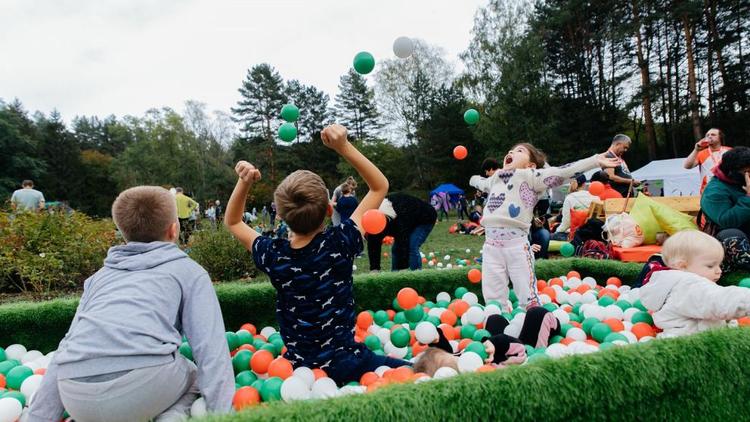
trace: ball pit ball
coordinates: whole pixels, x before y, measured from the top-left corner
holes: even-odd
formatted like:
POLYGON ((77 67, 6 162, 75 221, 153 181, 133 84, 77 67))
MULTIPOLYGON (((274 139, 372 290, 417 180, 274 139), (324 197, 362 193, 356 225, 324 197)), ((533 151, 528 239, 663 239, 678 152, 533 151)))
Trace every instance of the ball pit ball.
POLYGON ((439 338, 439 335, 436 327, 431 323, 425 321, 418 324, 415 330, 415 336, 417 341, 423 344, 430 344, 439 338))
POLYGON ((297 136, 297 129, 293 123, 288 122, 281 125, 278 130, 278 135, 281 140, 286 142, 290 142, 294 140, 297 136))
POLYGON ((311 390, 311 394, 313 398, 327 398, 334 397, 338 394, 338 389, 335 381, 328 377, 324 377, 315 381, 312 386, 311 390))
POLYGON ((387 222, 385 215, 380 211, 376 209, 370 209, 365 212, 362 217, 362 225, 366 233, 374 235, 381 233, 385 229, 387 222))
POLYGON ((31 350, 24 354, 21 359, 21 363, 24 364, 35 361, 36 360, 44 356, 40 351, 36 350, 31 350))
POLYGON ((205 400, 202 396, 196 400, 192 404, 190 409, 190 413, 191 417, 201 417, 207 415, 207 408, 205 400))
POLYGON ((482 323, 485 319, 484 310, 476 306, 472 306, 465 314, 466 318, 469 323, 474 325, 482 323))
POLYGON ((21 415, 23 411, 23 407, 21 403, 17 400, 7 397, 3 397, 5 398, 0 398, 0 421, 5 422, 13 422, 17 420, 21 415))
POLYGON ((560 252, 564 257, 568 257, 572 256, 575 252, 575 248, 571 243, 567 242, 564 242, 560 248, 560 252))
POLYGON ((476 353, 469 351, 462 354, 458 359, 457 365, 460 373, 474 372, 478 369, 484 364, 483 359, 476 353))
POLYGON ((403 309, 409 309, 413 308, 418 305, 419 296, 417 292, 411 288, 407 287, 401 289, 398 293, 396 298, 399 305, 403 309))
POLYGON ((470 282, 475 284, 480 282, 482 278, 482 274, 480 270, 475 268, 469 271, 467 275, 468 279, 470 282))
POLYGON ((235 410, 239 411, 245 408, 256 405, 260 402, 260 395, 258 391, 254 388, 249 386, 243 386, 235 391, 232 404, 235 410))
POLYGON ((262 349, 253 354, 250 360, 250 365, 253 371, 259 374, 266 374, 271 363, 274 359, 274 355, 270 351, 262 349))
POLYGON ((363 51, 356 54, 353 60, 353 66, 355 70, 360 74, 367 74, 371 72, 374 68, 375 64, 375 60, 372 54, 368 52, 363 51))
POLYGON ((6 377, 6 381, 7 387, 15 390, 19 390, 24 380, 33 375, 33 370, 26 366, 22 366, 20 365, 13 368, 7 373, 6 377))
POLYGON ((27 353, 27 348, 22 345, 18 344, 14 344, 9 346, 5 349, 6 360, 16 360, 21 361, 22 357, 27 353))
POLYGON ((741 279, 738 284, 739 287, 750 288, 750 277, 746 278, 741 279))
MULTIPOLYGON (((261 388, 260 392, 263 402, 277 401, 282 399, 281 394, 281 388, 284 381, 279 378, 275 377, 271 377, 264 381, 261 388)), ((297 380, 299 378, 293 377, 297 380)))
POLYGON ((468 154, 468 152, 467 148, 461 145, 457 145, 453 150, 453 154, 454 158, 458 160, 462 160, 466 158, 468 154))
POLYGON ((477 124, 480 118, 480 115, 478 111, 474 109, 468 109, 464 114, 464 120, 467 124, 472 125, 473 125, 477 124))
POLYGON ((630 320, 633 324, 640 323, 645 323, 648 325, 653 325, 653 319, 651 315, 647 312, 641 311, 637 311, 639 312, 635 312, 630 320))
POLYGON ((293 104, 287 104, 282 107, 281 112, 281 117, 287 122, 291 123, 296 121, 299 117, 300 113, 298 108, 293 104))
POLYGON ((435 379, 443 379, 452 377, 458 375, 458 373, 455 369, 448 367, 440 367, 435 373, 433 377, 435 379))
POLYGON ((307 384, 302 380, 296 377, 291 377, 283 381, 280 391, 281 397, 285 402, 289 402, 297 400, 305 400, 311 397, 311 391, 307 384))
POLYGON ((285 380, 293 375, 294 368, 290 362, 286 359, 282 357, 278 357, 271 362, 268 368, 268 375, 272 377, 278 377, 285 380))

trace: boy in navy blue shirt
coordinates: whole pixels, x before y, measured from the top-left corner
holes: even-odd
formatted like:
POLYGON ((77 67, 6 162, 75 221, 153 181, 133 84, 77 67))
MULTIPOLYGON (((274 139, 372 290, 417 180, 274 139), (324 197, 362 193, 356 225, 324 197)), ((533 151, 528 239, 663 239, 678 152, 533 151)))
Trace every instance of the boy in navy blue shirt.
POLYGON ((300 169, 286 177, 273 193, 279 216, 289 225, 290 239, 273 239, 261 236, 241 221, 246 198, 253 183, 261 178, 260 171, 246 161, 240 161, 235 168, 239 179, 227 206, 225 224, 233 234, 252 254, 257 268, 268 274, 277 292, 277 317, 282 337, 287 348, 285 356, 296 367, 321 368, 339 384, 359 380, 361 375, 382 365, 395 367, 409 364, 404 361, 376 355, 354 340, 355 312, 352 277, 353 258, 363 251, 363 230, 359 225, 365 211, 378 208, 388 191, 388 182, 382 172, 354 147, 347 139, 347 131, 342 125, 331 125, 320 132, 323 143, 346 159, 358 172, 369 186, 369 191, 349 218, 340 225, 326 228, 324 222, 328 207, 328 192, 322 179, 315 173, 300 169))

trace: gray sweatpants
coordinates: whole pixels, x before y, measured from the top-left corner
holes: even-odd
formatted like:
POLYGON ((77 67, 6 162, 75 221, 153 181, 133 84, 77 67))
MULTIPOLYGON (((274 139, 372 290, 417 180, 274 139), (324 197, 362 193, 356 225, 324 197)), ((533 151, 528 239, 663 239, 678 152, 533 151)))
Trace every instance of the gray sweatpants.
POLYGON ((68 379, 57 380, 61 399, 67 411, 76 422, 100 421, 105 422, 148 421, 152 419, 159 421, 173 421, 186 419, 192 404, 200 394, 197 384, 197 368, 193 363, 178 354, 173 362, 158 366, 135 369, 115 379, 97 382, 68 379))

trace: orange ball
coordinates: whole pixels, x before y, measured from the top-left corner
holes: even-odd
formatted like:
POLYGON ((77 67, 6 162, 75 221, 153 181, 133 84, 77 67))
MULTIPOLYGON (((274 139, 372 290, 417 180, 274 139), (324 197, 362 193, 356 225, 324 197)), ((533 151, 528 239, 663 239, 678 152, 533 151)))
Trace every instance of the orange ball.
POLYGON ((371 234, 378 234, 382 232, 385 228, 387 223, 386 216, 380 211, 376 209, 370 209, 365 212, 362 216, 361 220, 362 226, 366 233, 371 234))
POLYGON ((240 328, 240 330, 245 330, 249 332, 253 336, 257 334, 257 330, 255 326, 254 325, 249 323, 244 323, 240 328))
POLYGON ((465 349, 473 340, 469 338, 465 338, 460 341, 458 345, 458 349, 461 351, 465 349))
POLYGON ((357 327, 363 330, 367 330, 372 324, 374 320, 373 316, 367 311, 364 311, 359 313, 357 317, 356 322, 357 327))
POLYGON ((482 278, 482 274, 480 270, 479 270, 475 268, 469 271, 467 276, 470 282, 475 284, 480 282, 482 278))
POLYGON ((6 381, 6 377, 2 374, 0 374, 0 388, 5 388, 7 383, 6 381))
POLYGON ((620 295, 619 291, 608 288, 602 288, 599 292, 597 296, 599 297, 597 298, 602 298, 604 296, 609 296, 616 300, 618 299, 620 295))
POLYGON ((292 376, 294 370, 292 364, 286 359, 282 357, 278 357, 270 363, 268 369, 268 373, 269 377, 278 377, 282 379, 286 379, 292 376))
POLYGON ((440 315, 440 319, 443 324, 446 324, 452 327, 456 324, 458 318, 456 314, 456 313, 449 309, 445 311, 440 315))
POLYGON ((426 345, 421 344, 418 342, 414 342, 412 346, 412 355, 415 356, 419 355, 422 352, 428 348, 428 346, 426 345))
POLYGON ((467 148, 461 145, 454 147, 453 153, 454 157, 455 158, 459 160, 462 160, 466 158, 468 154, 467 148))
POLYGON ((428 262, 427 258, 425 257, 422 258, 422 263, 425 264, 428 262))
POLYGON ((606 323, 612 330, 614 332, 619 332, 624 330, 624 324, 619 320, 615 318, 609 318, 602 321, 602 322, 606 323))
POLYGON ((583 294, 591 289, 587 284, 581 284, 574 290, 581 294, 583 294))
POLYGON ((461 317, 470 307, 470 305, 465 301, 461 299, 457 299, 450 305, 453 305, 453 312, 459 317, 461 317))
POLYGON ((597 346, 601 345, 596 341, 592 339, 589 339, 585 340, 585 343, 591 344, 591 345, 599 347, 597 346))
POLYGON ((476 372, 491 372, 495 371, 496 368, 490 364, 485 364, 477 369, 476 372))
POLYGON ((738 325, 743 326, 750 326, 750 317, 742 317, 738 319, 738 325))
POLYGON ((561 287, 563 287, 563 283, 562 279, 558 278, 554 278, 550 279, 548 284, 551 286, 557 285, 561 287))
POLYGON ((256 349, 253 345, 247 344, 243 344, 236 350, 248 350, 255 353, 256 349))
POLYGON ((580 279, 581 277, 579 272, 575 271, 569 271, 567 274, 567 278, 569 279, 574 277, 580 279))
POLYGON ((273 355, 270 351, 266 350, 260 350, 255 352, 251 358, 250 364, 253 371, 257 374, 265 374, 268 370, 270 365, 274 359, 273 355))
POLYGON ((598 181, 595 181, 590 183, 588 191, 594 196, 598 196, 602 194, 604 192, 605 188, 604 184, 603 183, 598 181))
POLYGON ((561 340, 560 339, 560 343, 565 345, 567 346, 574 342, 575 340, 571 338, 567 337, 561 340))
POLYGON ((46 371, 46 368, 39 368, 35 370, 34 369, 34 374, 37 375, 45 375, 46 371))
POLYGON ((456 338, 453 326, 446 323, 442 323, 437 327, 440 328, 443 332, 444 336, 449 340, 453 340, 456 338))
POLYGON ((371 371, 363 374, 360 379, 359 383, 364 386, 368 386, 380 379, 380 378, 377 373, 371 371))
POLYGON ((607 285, 612 284, 618 287, 621 287, 622 285, 622 281, 617 277, 611 277, 607 279, 606 284, 607 285))
POLYGON ((654 328, 650 325, 644 322, 638 322, 632 326, 631 331, 636 337, 639 340, 643 337, 649 336, 654 337, 656 333, 655 332, 654 328))
POLYGON ((419 298, 418 294, 414 289, 409 287, 406 287, 401 289, 398 293, 396 298, 399 305, 402 309, 406 310, 411 309, 418 305, 419 298))
POLYGON ((323 370, 319 368, 315 368, 313 369, 312 369, 314 376, 316 380, 322 378, 327 377, 327 373, 323 370))
POLYGON ((541 293, 545 294, 551 298, 554 302, 556 299, 556 292, 553 288, 548 286, 549 287, 545 287, 541 292, 541 293))
POLYGON ((256 405, 260 402, 260 395, 257 389, 249 386, 245 386, 236 390, 233 399, 232 403, 235 410, 239 411, 245 408, 256 405))
POLYGON ((394 310, 390 309, 389 308, 386 312, 388 316, 389 320, 393 321, 392 320, 394 319, 396 312, 394 310))
POLYGON ((543 280, 539 279, 538 281, 537 279, 537 291, 543 291, 548 285, 545 280, 543 280))

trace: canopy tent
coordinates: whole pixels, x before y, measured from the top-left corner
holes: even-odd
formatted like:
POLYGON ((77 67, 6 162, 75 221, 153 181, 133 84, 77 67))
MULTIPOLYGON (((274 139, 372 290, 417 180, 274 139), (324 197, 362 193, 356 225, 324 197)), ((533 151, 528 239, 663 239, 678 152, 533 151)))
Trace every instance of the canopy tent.
POLYGON ((464 194, 464 191, 453 184, 447 183, 446 184, 442 184, 438 186, 430 192, 430 197, 440 192, 444 192, 450 197, 456 197, 459 195, 464 194))
POLYGON ((695 196, 700 195, 700 188, 701 184, 699 170, 696 168, 689 170, 685 169, 683 165, 685 158, 674 158, 676 159, 655 160, 637 170, 632 172, 633 178, 643 181, 652 181, 663 180, 663 196, 695 196))

